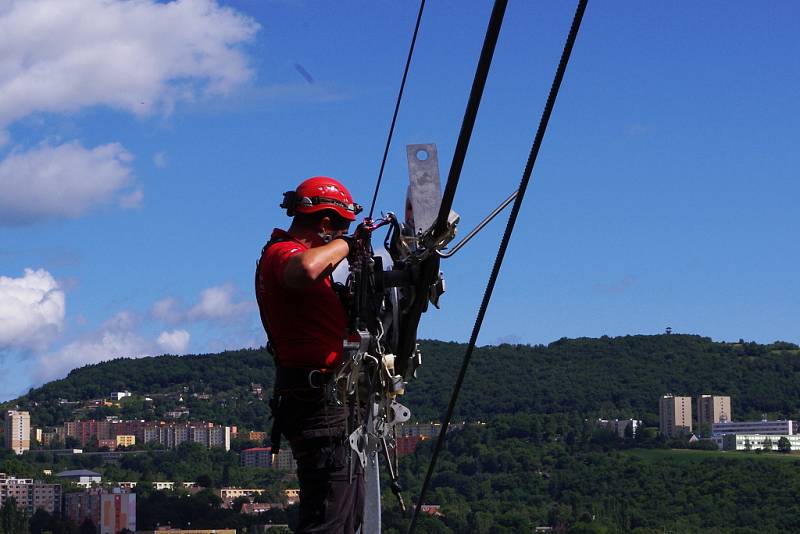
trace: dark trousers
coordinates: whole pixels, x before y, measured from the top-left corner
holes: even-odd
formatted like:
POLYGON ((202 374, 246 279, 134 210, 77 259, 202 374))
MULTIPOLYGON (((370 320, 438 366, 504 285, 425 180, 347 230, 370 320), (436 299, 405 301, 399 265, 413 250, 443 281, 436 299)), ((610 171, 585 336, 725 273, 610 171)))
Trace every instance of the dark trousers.
POLYGON ((277 414, 282 432, 289 441, 298 467, 297 473, 300 487, 300 500, 298 533, 354 534, 361 525, 364 505, 364 474, 357 456, 353 455, 346 436, 348 411, 344 406, 332 406, 325 400, 324 391, 314 391, 280 396, 277 414))
POLYGON ((319 438, 316 442, 293 446, 293 452, 298 463, 298 476, 300 488, 300 501, 298 533, 318 533, 353 534, 361 524, 363 518, 364 498, 364 473, 357 458, 352 458, 353 466, 352 481, 350 473, 350 446, 346 441, 339 439, 334 440, 319 438))

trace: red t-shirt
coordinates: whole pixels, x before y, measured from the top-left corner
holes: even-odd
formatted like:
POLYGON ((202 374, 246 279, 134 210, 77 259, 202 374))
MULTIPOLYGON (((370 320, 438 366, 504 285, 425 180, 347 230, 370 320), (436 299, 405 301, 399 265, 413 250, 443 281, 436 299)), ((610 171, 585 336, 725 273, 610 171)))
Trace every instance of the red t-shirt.
POLYGON ((343 341, 346 334, 347 319, 345 311, 329 277, 303 289, 292 289, 284 284, 284 272, 288 261, 291 257, 308 249, 306 245, 296 240, 283 230, 275 229, 271 238, 284 240, 269 246, 259 261, 256 288, 262 320, 268 325, 279 364, 284 367, 323 368, 334 368, 341 362, 343 351, 343 341))

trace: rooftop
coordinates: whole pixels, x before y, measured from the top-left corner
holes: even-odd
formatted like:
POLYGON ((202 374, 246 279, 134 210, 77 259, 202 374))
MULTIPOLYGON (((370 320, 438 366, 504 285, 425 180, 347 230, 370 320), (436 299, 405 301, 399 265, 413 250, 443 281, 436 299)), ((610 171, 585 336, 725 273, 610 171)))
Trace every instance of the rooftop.
POLYGON ((81 470, 69 470, 60 472, 55 475, 58 477, 63 477, 67 478, 70 477, 101 477, 101 474, 93 471, 83 469, 81 470))

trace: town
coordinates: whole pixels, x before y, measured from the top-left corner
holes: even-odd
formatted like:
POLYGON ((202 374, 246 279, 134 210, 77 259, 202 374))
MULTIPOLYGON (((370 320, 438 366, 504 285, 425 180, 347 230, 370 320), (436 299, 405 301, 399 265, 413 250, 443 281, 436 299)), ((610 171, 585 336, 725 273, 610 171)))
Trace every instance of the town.
MULTIPOLYGON (((30 412, 22 410, 6 410, 2 436, 5 448, 22 458, 45 450, 54 456, 88 459, 99 464, 118 462, 127 456, 157 454, 191 444, 204 448, 231 451, 232 443, 256 444, 236 451, 241 468, 274 470, 288 480, 295 480, 296 463, 288 446, 273 455, 270 446, 261 446, 268 437, 267 432, 259 430, 244 430, 211 422, 187 420, 187 412, 178 414, 169 421, 124 420, 116 416, 107 416, 103 419, 75 419, 54 427, 32 427, 30 412)), ((137 486, 143 482, 134 480, 106 480, 101 474, 90 469, 72 469, 55 472, 51 469, 42 469, 41 478, 21 477, 14 473, 0 473, 0 507, 13 506, 28 519, 39 510, 60 518, 85 532, 112 534, 149 531, 137 530, 137 486)), ((194 495, 210 491, 216 496, 220 507, 253 516, 276 510, 281 510, 298 502, 299 488, 287 487, 276 494, 274 488, 225 486, 212 488, 205 475, 195 480, 148 480, 148 489, 182 495, 194 495)), ((393 441, 398 457, 412 454, 421 442, 438 436, 440 423, 404 423, 393 441)), ((96 399, 80 403, 75 413, 91 412, 93 407, 110 406, 132 396, 130 391, 112 392, 107 399, 96 399)), ((193 529, 185 528, 159 527, 158 534, 201 534, 208 531, 193 529)), ((438 512, 438 506, 426 505, 425 512, 435 516, 438 512)), ((261 401, 261 386, 253 383, 251 390, 261 401)), ((234 534, 236 529, 214 529, 219 534, 234 534)), ((264 528, 289 528, 284 524, 264 524, 264 528)), ((451 425, 450 430, 464 428, 462 423, 451 425)))
MULTIPOLYGON (((29 411, 7 409, 3 428, 5 448, 22 458, 44 450, 56 457, 93 458, 97 464, 118 462, 128 456, 158 454, 178 449, 185 444, 229 452, 235 444, 254 445, 238 447, 236 452, 240 467, 247 469, 267 469, 283 475, 285 481, 295 480, 296 465, 288 447, 282 448, 276 456, 266 444, 268 433, 262 430, 245 430, 212 422, 188 420, 188 411, 170 415, 170 420, 128 420, 112 414, 101 419, 75 419, 53 427, 32 427, 29 411)), ((269 487, 211 486, 207 476, 201 476, 194 480, 111 480, 90 469, 70 469, 59 471, 43 469, 40 478, 19 476, 15 473, 0 473, 0 506, 12 505, 27 517, 41 510, 81 528, 81 532, 108 534, 149 531, 137 530, 137 485, 144 484, 151 490, 191 496, 211 492, 218 500, 218 507, 252 516, 285 509, 299 501, 299 489, 290 485, 277 491, 269 487)), ((692 397, 667 394, 659 398, 659 435, 673 443, 698 444, 723 451, 800 451, 797 422, 784 420, 734 421, 730 396, 704 394, 697 396, 694 410, 692 397)), ((440 424, 428 422, 403 424, 393 442, 398 456, 412 455, 421 442, 439 436, 440 424)), ((610 432, 621 440, 633 438, 645 430, 640 419, 597 419, 594 426, 610 432)), ((133 396, 128 390, 110 393, 108 398, 82 402, 73 412, 77 414, 91 414, 93 407, 113 405, 133 396)), ((191 525, 159 526, 158 534, 187 534, 191 525)), ((439 505, 426 504, 423 511, 433 516, 441 516, 439 505)), ((251 392, 262 400, 262 387, 251 383, 251 392)), ((262 524, 266 528, 289 528, 286 524, 262 524)), ((216 532, 233 533, 235 529, 216 529, 216 532)), ((452 425, 451 429, 464 428, 462 423, 452 425)), ((194 529, 190 533, 199 534, 206 531, 194 529)))
MULTIPOLYGON (((724 451, 752 451, 756 450, 789 452, 800 449, 800 429, 797 421, 787 420, 769 420, 765 417, 758 421, 733 421, 730 396, 703 394, 697 398, 696 419, 693 419, 692 397, 666 394, 659 399, 659 434, 665 438, 684 440, 687 444, 706 443, 713 444, 712 448, 724 451)), ((597 425, 615 433, 621 438, 634 436, 643 430, 642 420, 633 419, 597 419, 597 425)))

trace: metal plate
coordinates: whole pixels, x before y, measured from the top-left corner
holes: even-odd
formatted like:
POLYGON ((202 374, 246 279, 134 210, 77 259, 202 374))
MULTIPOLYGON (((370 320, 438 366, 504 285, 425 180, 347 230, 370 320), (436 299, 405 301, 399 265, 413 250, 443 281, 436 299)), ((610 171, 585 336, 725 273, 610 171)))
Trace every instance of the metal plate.
POLYGON ((437 217, 441 200, 441 189, 437 148, 434 143, 427 144, 412 144, 406 146, 409 172, 409 184, 406 203, 406 225, 414 230, 417 235, 428 230, 434 223, 437 217))
POLYGON ((364 471, 365 481, 365 496, 363 524, 358 534, 379 534, 381 531, 381 511, 380 488, 379 463, 379 455, 375 453, 370 454, 367 462, 367 466, 364 471))

